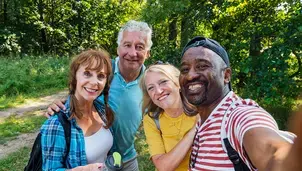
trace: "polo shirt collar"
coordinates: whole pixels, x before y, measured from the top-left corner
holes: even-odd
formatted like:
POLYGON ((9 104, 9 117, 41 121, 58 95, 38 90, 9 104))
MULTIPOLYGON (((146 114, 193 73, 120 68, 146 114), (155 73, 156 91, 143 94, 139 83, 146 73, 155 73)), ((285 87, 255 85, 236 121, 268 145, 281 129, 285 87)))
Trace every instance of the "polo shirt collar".
MULTIPOLYGON (((118 64, 119 60, 119 57, 116 57, 114 63, 115 66, 114 69, 115 67, 114 74, 119 73, 121 75, 120 71, 119 70, 118 64)), ((136 80, 137 80, 142 76, 144 71, 145 71, 146 68, 144 64, 143 65, 141 69, 140 74, 136 80)))

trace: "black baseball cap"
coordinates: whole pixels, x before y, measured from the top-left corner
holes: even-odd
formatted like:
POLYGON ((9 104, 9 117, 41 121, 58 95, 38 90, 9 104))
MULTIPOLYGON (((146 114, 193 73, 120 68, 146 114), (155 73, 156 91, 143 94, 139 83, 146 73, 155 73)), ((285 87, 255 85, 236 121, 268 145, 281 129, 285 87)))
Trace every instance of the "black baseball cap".
MULTIPOLYGON (((230 67, 230 63, 228 55, 225 49, 216 41, 212 39, 199 36, 198 36, 196 37, 195 37, 188 42, 183 49, 181 57, 183 57, 184 54, 189 48, 201 46, 205 48, 209 49, 216 53, 217 55, 221 57, 227 66, 228 67, 230 67)), ((229 86, 230 90, 232 90, 231 86, 231 82, 229 82, 229 86)))

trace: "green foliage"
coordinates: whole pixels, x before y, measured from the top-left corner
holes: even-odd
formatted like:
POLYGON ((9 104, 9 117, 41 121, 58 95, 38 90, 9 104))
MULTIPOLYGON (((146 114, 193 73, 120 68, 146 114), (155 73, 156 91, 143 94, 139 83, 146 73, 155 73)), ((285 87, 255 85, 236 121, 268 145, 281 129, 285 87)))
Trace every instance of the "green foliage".
POLYGON ((48 57, 44 56, 34 57, 27 56, 26 58, 11 58, 7 59, 3 58, 0 58, 0 109, 3 108, 9 107, 8 104, 15 101, 18 102, 22 101, 23 97, 31 98, 34 97, 38 97, 44 94, 54 93, 55 92, 62 89, 67 88, 68 73, 70 58, 66 57, 48 57))
POLYGON ((140 10, 139 8, 142 2, 126 0, 122 1, 116 0, 107 0, 103 1, 97 0, 63 0, 52 1, 42 0, 38 1, 30 0, 21 0, 19 3, 5 0, 8 6, 0 6, 4 10, 8 10, 8 13, 0 13, 0 22, 8 33, 4 33, 0 32, 0 44, 6 42, 4 51, 0 49, 0 54, 4 54, 8 52, 32 54, 48 53, 63 54, 72 54, 87 48, 102 47, 115 54, 117 32, 119 31, 120 24, 131 18, 135 18, 140 10), (17 52, 12 47, 18 48, 17 52), (1 20, 2 18, 6 18, 6 20, 1 20), (7 37, 1 39, 1 37, 7 37))
POLYGON ((135 143, 135 148, 138 154, 138 156, 139 170, 146 171, 156 170, 150 158, 150 156, 147 143, 146 142, 146 138, 144 132, 143 127, 141 126, 136 136, 135 143))
POLYGON ((30 115, 31 116, 26 115, 25 117, 18 117, 15 115, 11 115, 2 122, 0 124, 0 143, 2 144, 6 142, 8 140, 21 134, 22 133, 27 133, 32 132, 38 129, 46 119, 44 116, 40 116, 30 115))
POLYGON ((0 29, 0 54, 3 54, 8 55, 12 53, 19 53, 21 50, 21 48, 19 44, 18 43, 18 38, 16 34, 9 31, 10 30, 4 29, 5 30, 0 29))
POLYGON ((0 59, 1 63, 0 68, 0 96, 11 96, 21 94, 27 94, 35 92, 54 87, 61 88, 61 89, 66 88, 67 84, 67 73, 70 59, 66 57, 28 57, 23 59, 19 58, 7 59, 0 59))

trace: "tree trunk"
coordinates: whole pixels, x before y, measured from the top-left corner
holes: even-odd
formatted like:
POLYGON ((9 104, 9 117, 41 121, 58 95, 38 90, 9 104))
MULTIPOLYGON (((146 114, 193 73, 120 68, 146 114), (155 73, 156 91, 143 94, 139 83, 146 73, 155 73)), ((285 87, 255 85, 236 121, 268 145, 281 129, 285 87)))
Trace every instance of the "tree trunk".
POLYGON ((189 23, 189 19, 187 17, 183 17, 181 23, 181 48, 183 48, 185 46, 189 39, 189 34, 190 30, 189 23))
MULTIPOLYGON (((78 14, 77 18, 78 24, 77 22, 78 28, 78 35, 81 43, 82 35, 82 27, 81 14, 81 10, 78 6, 77 8, 77 12, 78 14)), ((80 0, 77 0, 78 3, 80 0)))
POLYGON ((169 41, 174 45, 172 46, 176 47, 177 35, 177 19, 175 15, 172 15, 171 19, 170 19, 171 21, 169 25, 169 41))
POLYGON ((7 18, 8 18, 7 13, 7 0, 4 0, 3 3, 3 22, 5 27, 8 23, 7 18))
MULTIPOLYGON (((47 39, 46 32, 45 28, 42 28, 40 31, 41 41, 42 46, 42 50, 45 54, 46 53, 49 51, 47 43, 47 39)), ((43 23, 45 23, 44 20, 43 13, 44 15, 43 11, 44 9, 44 5, 42 0, 39 0, 38 5, 38 9, 40 17, 40 21, 43 23)))
MULTIPOLYGON (((253 64, 253 69, 259 68, 258 67, 258 63, 262 60, 258 59, 261 54, 261 48, 262 50, 261 43, 261 35, 260 37, 256 30, 251 37, 250 42, 249 54, 252 58, 253 64)), ((256 24, 260 23, 260 18, 256 16, 253 19, 253 20, 254 25, 258 25, 256 24)))

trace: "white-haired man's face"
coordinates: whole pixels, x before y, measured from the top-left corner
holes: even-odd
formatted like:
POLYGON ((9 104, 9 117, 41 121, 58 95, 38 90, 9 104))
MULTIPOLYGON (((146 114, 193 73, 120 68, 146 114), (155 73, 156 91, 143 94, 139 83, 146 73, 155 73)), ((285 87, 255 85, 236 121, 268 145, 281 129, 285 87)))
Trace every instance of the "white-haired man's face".
POLYGON ((147 47, 147 35, 146 35, 142 32, 136 31, 128 32, 130 31, 125 31, 124 30, 122 39, 117 49, 117 53, 120 58, 120 66, 121 71, 124 71, 128 73, 135 72, 140 72, 140 70, 145 61, 150 55, 150 51, 147 47))

